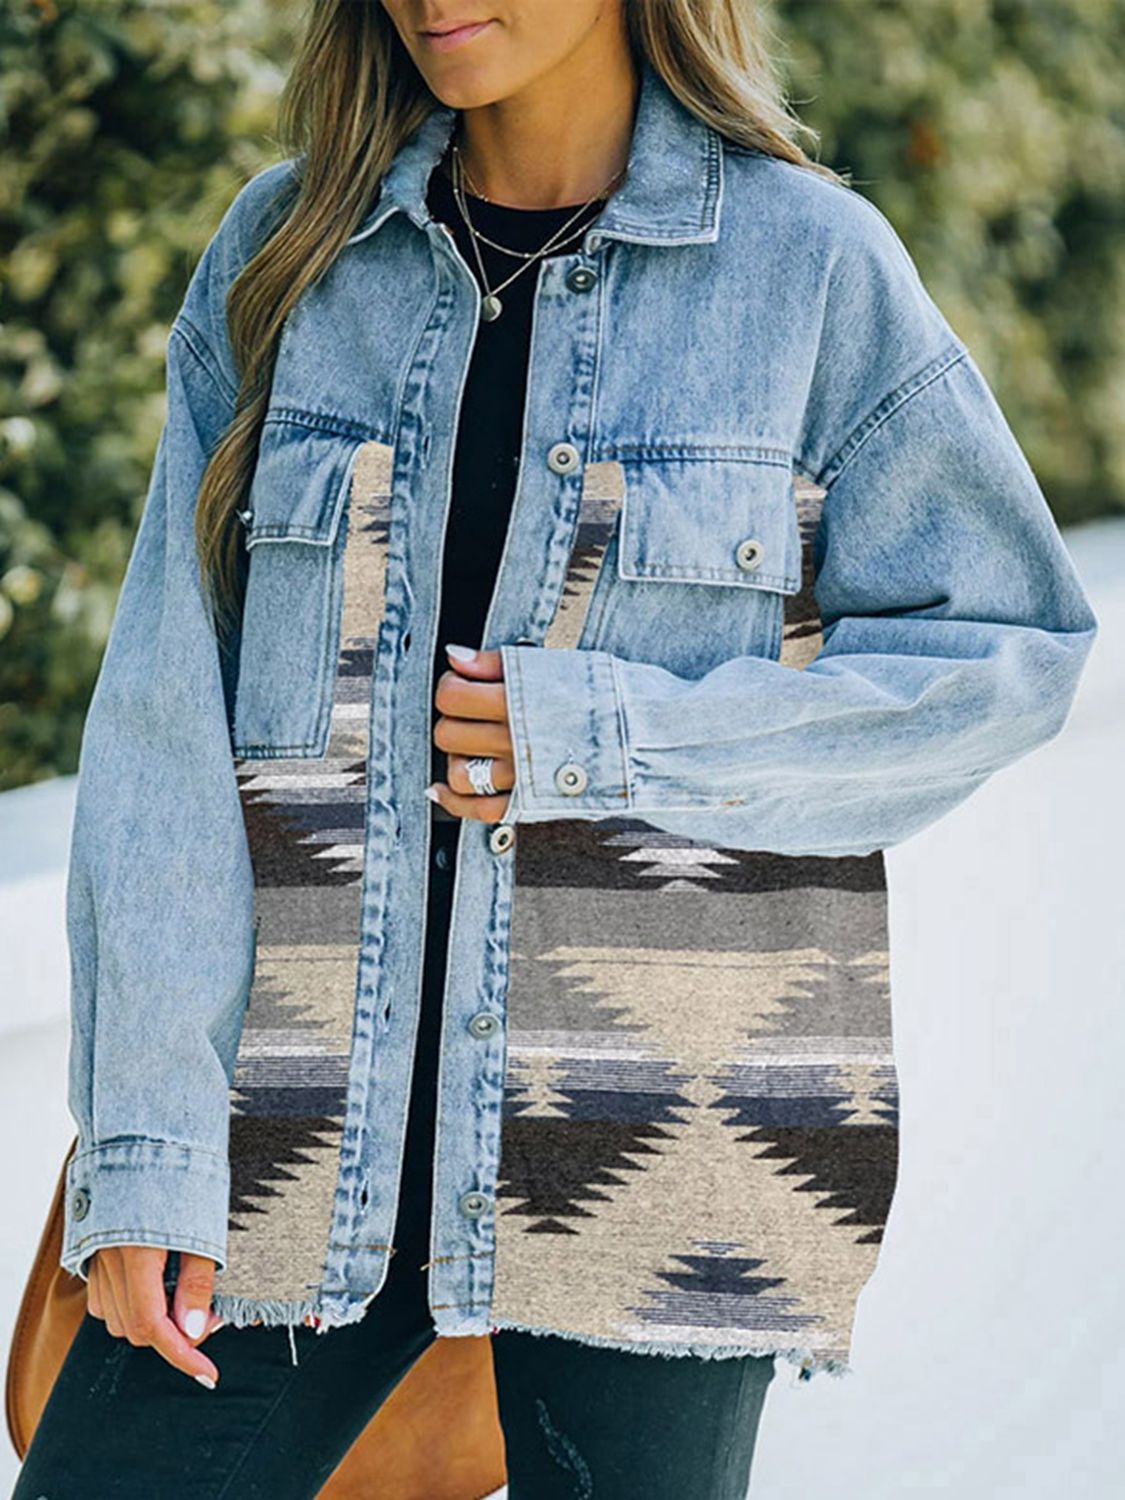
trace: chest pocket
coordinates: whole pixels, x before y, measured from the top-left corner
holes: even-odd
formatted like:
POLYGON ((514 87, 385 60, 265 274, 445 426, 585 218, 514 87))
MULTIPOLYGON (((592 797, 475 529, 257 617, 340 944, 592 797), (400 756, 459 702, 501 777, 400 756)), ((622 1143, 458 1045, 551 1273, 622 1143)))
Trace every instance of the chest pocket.
POLYGON ((673 456, 623 463, 625 482, 617 563, 621 578, 730 586, 790 594, 800 589, 801 551, 789 456, 779 453, 774 457, 753 459, 673 456))
POLYGON ((759 447, 741 451, 709 449, 647 450, 636 457, 626 454, 618 460, 622 477, 619 526, 597 586, 583 643, 656 663, 683 675, 697 676, 735 654, 779 655, 787 599, 802 588, 802 544, 789 455, 780 449, 759 447))
POLYGON ((324 756, 333 720, 365 712, 351 690, 369 679, 371 658, 382 615, 392 453, 390 444, 304 425, 299 421, 266 419, 245 509, 240 513, 249 555, 233 720, 234 753, 251 759, 324 756))

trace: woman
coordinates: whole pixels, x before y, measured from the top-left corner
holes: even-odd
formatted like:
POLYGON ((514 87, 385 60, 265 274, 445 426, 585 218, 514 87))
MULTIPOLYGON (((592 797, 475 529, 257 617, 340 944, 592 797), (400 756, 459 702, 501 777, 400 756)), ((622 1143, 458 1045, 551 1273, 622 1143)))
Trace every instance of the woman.
POLYGON ((800 150, 742 0, 333 4, 320 0, 288 89, 285 120, 296 154, 246 185, 202 257, 168 342, 168 422, 84 738, 68 900, 74 983, 71 1103, 81 1134, 69 1171, 63 1265, 89 1280, 89 1308, 26 1461, 18 1497, 58 1493, 77 1449, 89 1494, 311 1496, 431 1338, 491 1333, 513 1496, 742 1497, 773 1359, 843 1374, 857 1295, 871 1272, 895 1187, 897 1130, 882 854, 1062 728, 1097 625, 1039 487, 969 352, 942 317, 886 218, 800 150))

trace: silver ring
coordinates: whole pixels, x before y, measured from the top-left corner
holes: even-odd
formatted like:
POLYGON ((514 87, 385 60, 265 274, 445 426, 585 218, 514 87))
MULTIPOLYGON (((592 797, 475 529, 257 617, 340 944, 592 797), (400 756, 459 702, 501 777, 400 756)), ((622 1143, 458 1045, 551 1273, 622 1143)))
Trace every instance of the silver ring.
POLYGON ((498 795, 498 790, 492 782, 492 770, 494 762, 493 757, 476 757, 468 760, 466 768, 469 779, 475 794, 480 795, 498 795))

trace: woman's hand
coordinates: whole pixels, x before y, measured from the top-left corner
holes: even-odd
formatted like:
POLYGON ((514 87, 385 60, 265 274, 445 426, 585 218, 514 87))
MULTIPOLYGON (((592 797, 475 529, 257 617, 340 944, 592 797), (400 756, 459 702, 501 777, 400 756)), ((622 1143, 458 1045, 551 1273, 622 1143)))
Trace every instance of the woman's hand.
POLYGON ((508 803, 510 790, 514 785, 514 760, 500 650, 478 650, 446 645, 452 669, 440 675, 435 693, 435 705, 440 715, 434 726, 434 743, 447 754, 449 782, 434 783, 428 794, 455 816, 489 822, 499 822, 508 803), (496 796, 474 793, 466 768, 469 758, 493 757, 492 782, 501 794, 496 796))
POLYGON ((88 1274, 87 1303, 90 1314, 104 1320, 109 1332, 137 1346, 150 1346, 176 1368, 211 1386, 218 1382, 219 1370, 196 1346, 225 1321, 210 1310, 216 1265, 210 1258, 180 1251, 180 1267, 173 1302, 174 1319, 169 1312, 164 1277, 167 1248, 128 1245, 98 1249, 93 1255, 88 1274))

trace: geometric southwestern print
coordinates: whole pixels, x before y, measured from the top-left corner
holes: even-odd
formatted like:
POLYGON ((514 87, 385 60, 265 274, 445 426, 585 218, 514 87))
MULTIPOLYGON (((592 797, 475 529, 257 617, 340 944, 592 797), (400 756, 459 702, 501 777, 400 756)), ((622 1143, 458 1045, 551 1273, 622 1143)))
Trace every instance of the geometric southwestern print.
MULTIPOLYGON (((799 1364, 806 1379, 817 1369, 846 1374, 856 1299, 873 1269, 896 1182, 899 1094, 892 1048, 884 856, 818 857, 747 851, 665 833, 637 817, 524 824, 515 843, 505 1102, 502 1123, 493 1324, 561 1333, 588 1342, 705 1355, 776 1352, 799 1364)), ((547 645, 574 645, 622 491, 619 464, 591 465, 567 581, 547 645)), ((824 493, 800 484, 794 492, 802 543, 802 588, 785 598, 781 663, 800 670, 820 650, 821 628, 813 587, 812 547, 824 493)))
POLYGON ((323 1281, 342 1135, 356 990, 361 911, 370 702, 376 633, 383 615, 393 449, 371 440, 357 450, 345 512, 342 619, 328 743, 325 757, 235 760, 254 876, 257 935, 256 963, 231 1087, 229 1262, 217 1279, 225 1316, 235 1316, 238 1298, 255 1298, 268 1285, 274 1299, 309 1300, 323 1281))

